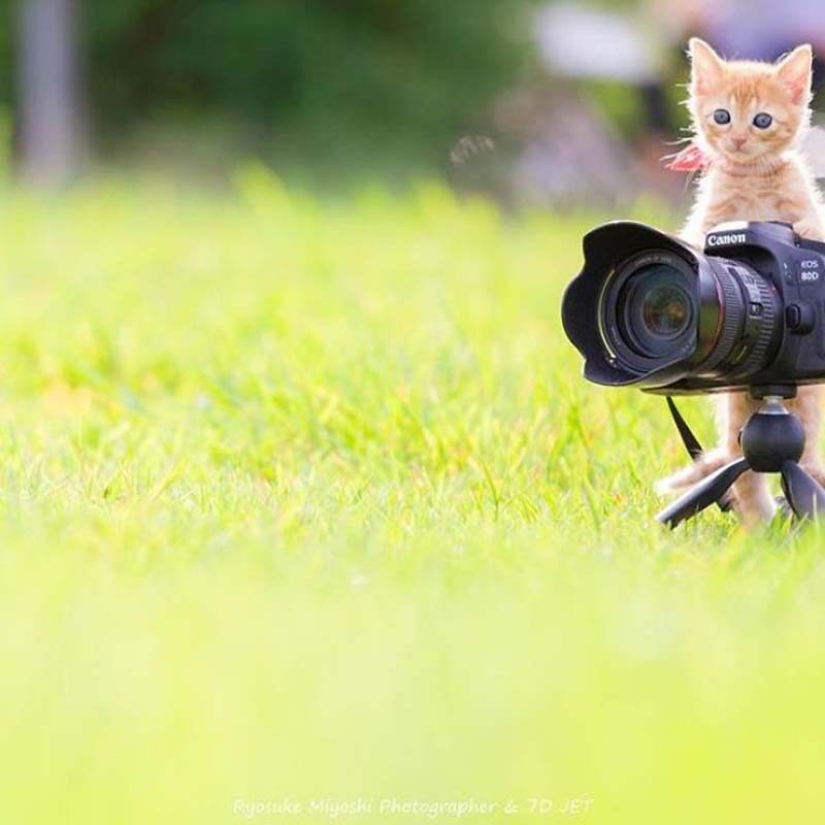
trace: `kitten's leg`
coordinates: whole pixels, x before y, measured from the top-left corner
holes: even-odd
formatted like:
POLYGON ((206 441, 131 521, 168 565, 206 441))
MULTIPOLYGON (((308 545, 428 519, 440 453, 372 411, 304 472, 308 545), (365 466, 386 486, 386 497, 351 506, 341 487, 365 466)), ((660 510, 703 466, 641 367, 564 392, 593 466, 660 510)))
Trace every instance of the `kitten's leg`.
POLYGON ((824 389, 821 385, 799 386, 796 398, 787 401, 787 407, 798 416, 803 426, 805 434, 805 447, 800 462, 801 466, 819 482, 825 485, 825 467, 822 460, 820 445, 822 406, 825 395, 824 389))

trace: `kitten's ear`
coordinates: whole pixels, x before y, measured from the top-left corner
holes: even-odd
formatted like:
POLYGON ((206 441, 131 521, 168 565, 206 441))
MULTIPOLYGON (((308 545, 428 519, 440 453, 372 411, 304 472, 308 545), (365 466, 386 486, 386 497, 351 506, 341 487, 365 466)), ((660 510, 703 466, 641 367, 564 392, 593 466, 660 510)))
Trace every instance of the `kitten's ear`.
POLYGON ((776 70, 777 76, 790 94, 793 103, 807 102, 811 93, 812 71, 812 49, 810 45, 806 44, 797 47, 777 64, 776 70))
POLYGON ((692 95, 705 93, 718 84, 724 74, 724 62, 708 44, 699 38, 695 37, 689 40, 689 53, 692 63, 691 82, 690 87, 692 95))

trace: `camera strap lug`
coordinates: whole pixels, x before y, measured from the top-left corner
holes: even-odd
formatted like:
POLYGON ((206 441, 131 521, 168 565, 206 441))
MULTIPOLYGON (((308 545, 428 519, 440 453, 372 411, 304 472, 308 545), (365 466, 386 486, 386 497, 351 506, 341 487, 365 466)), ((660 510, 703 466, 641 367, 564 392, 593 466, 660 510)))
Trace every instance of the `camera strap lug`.
MULTIPOLYGON (((667 396, 666 401, 673 420, 685 447, 690 457, 694 462, 698 461, 703 452, 703 448, 684 418, 671 397, 667 396)), ((730 510, 731 506, 731 502, 728 496, 727 496, 717 504, 724 513, 730 510)))
POLYGON ((698 460, 702 453, 703 449, 698 440, 673 401, 672 397, 667 396, 666 399, 672 418, 689 455, 694 461, 698 460))

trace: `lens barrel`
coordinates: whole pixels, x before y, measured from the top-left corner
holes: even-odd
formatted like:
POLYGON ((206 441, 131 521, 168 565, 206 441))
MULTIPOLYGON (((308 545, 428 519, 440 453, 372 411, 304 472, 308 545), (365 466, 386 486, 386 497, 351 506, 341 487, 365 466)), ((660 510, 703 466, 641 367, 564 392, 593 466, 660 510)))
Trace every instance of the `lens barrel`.
POLYGON ((766 356, 775 337, 781 309, 779 298, 771 282, 743 263, 719 258, 697 260, 695 264, 670 251, 644 251, 619 264, 605 283, 598 309, 599 324, 604 345, 624 368, 644 376, 675 360, 685 360, 694 376, 713 376, 722 374, 733 380, 756 371, 765 364, 766 356))
POLYGON ((781 335, 781 300, 772 282, 744 263, 720 258, 709 259, 709 265, 719 287, 719 298, 722 323, 700 368, 701 373, 726 376, 734 381, 755 373, 769 364, 771 354, 781 335))

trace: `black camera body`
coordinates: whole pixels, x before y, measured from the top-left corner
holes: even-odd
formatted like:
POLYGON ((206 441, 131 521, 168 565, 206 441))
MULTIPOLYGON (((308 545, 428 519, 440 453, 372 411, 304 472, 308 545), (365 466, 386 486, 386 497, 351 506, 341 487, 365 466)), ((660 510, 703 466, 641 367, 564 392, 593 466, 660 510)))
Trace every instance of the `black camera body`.
POLYGON ((825 243, 799 238, 789 224, 774 222, 724 223, 706 235, 704 253, 681 240, 640 223, 619 221, 599 226, 583 237, 584 267, 564 292, 562 315, 565 333, 585 358, 584 375, 590 381, 607 386, 635 386, 652 393, 674 395, 750 389, 775 385, 797 385, 825 381, 825 243))

